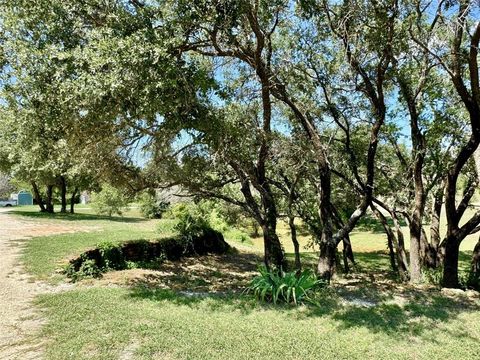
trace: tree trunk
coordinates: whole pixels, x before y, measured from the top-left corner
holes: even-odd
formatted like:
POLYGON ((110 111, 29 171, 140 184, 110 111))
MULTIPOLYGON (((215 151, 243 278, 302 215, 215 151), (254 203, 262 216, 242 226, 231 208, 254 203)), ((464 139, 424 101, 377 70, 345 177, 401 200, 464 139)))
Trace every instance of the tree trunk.
POLYGON ((442 264, 443 260, 443 254, 441 253, 441 249, 440 242, 441 244, 440 227, 440 221, 442 206, 443 198, 443 194, 444 188, 442 183, 442 187, 435 193, 434 198, 432 210, 430 232, 430 243, 434 253, 434 267, 437 268, 442 264))
POLYGON ((54 186, 53 185, 49 185, 47 186, 46 199, 46 204, 45 209, 46 207, 46 212, 50 213, 54 213, 53 196, 53 190, 54 186))
MULTIPOLYGON (((349 260, 355 266, 355 261, 350 239, 348 232, 342 239, 343 248, 342 250, 344 267, 344 271, 347 275, 350 271, 349 260)), ((331 209, 332 219, 334 222, 336 227, 339 229, 343 228, 345 225, 339 213, 335 207, 332 204, 330 207, 331 209)))
MULTIPOLYGON (((400 255, 398 249, 397 240, 393 231, 389 225, 385 217, 378 209, 378 208, 373 205, 370 205, 373 211, 376 216, 381 222, 387 236, 387 243, 389 251, 390 262, 392 270, 396 273, 400 272, 399 271, 399 267, 397 264, 397 260, 400 264, 401 259, 395 260, 400 255), (395 254, 394 248, 397 247, 397 254, 395 254)), ((402 273, 406 270, 402 268, 402 273)))
POLYGON ((285 261, 284 252, 279 239, 276 233, 275 227, 270 224, 264 224, 262 226, 264 241, 264 261, 267 268, 270 268, 272 264, 280 268, 287 269, 286 263, 285 261))
POLYGON ((469 279, 469 285, 473 287, 477 290, 480 290, 480 237, 473 251, 469 279))
POLYGON ((435 268, 436 260, 436 253, 432 246, 428 241, 426 233, 423 227, 422 226, 421 235, 420 248, 421 262, 422 266, 428 268, 432 269, 435 268))
POLYGON ((443 287, 450 288, 459 288, 458 273, 459 247, 459 243, 456 238, 451 235, 446 239, 445 246, 445 253, 444 264, 443 279, 442 283, 443 287))
POLYGON ((300 246, 297 238, 297 233, 296 226, 294 222, 295 221, 295 217, 293 216, 289 216, 289 225, 291 233, 291 239, 294 247, 295 261, 295 268, 299 271, 301 271, 300 246))
POLYGON ((397 216, 393 210, 392 217, 396 231, 397 235, 396 240, 398 241, 395 243, 396 247, 397 261, 397 265, 399 269, 400 276, 405 280, 408 278, 407 273, 409 267, 405 247, 404 239, 404 235, 402 230, 397 216))
POLYGON ((60 176, 60 182, 61 202, 61 208, 60 212, 62 213, 66 213, 67 211, 67 201, 66 197, 67 191, 67 187, 66 180, 64 176, 60 176))
POLYGON ((436 251, 440 244, 441 235, 440 237, 440 219, 442 207, 443 195, 443 186, 442 189, 437 191, 434 197, 432 212, 431 220, 430 233, 431 244, 436 251))
POLYGON ((336 244, 332 243, 332 241, 320 241, 320 252, 318 264, 317 269, 319 277, 320 277, 330 282, 330 281, 334 274, 336 266, 336 244))
POLYGON ((78 192, 78 188, 74 188, 74 190, 71 197, 70 202, 70 213, 73 214, 74 214, 74 209, 76 196, 78 192))
POLYGON ((387 244, 389 251, 389 255, 391 267, 393 271, 393 272, 398 273, 398 267, 396 261, 396 257, 394 249, 394 241, 393 239, 394 237, 392 232, 387 232, 387 244))
POLYGON ((35 181, 31 181, 32 188, 34 196, 38 206, 40 207, 40 211, 42 212, 46 212, 46 209, 43 203, 43 200, 41 196, 37 185, 35 181))
POLYGON ((421 271, 421 230, 422 226, 421 221, 421 217, 417 214, 411 217, 412 218, 409 224, 410 232, 410 280, 412 283, 416 283, 420 282, 422 278, 421 271))
POLYGON ((355 265, 355 261, 350 239, 349 235, 347 235, 342 239, 343 245, 343 249, 342 254, 343 252, 344 269, 346 274, 350 273, 349 261, 354 265, 355 265))
POLYGON ((337 245, 333 238, 331 214, 331 174, 328 165, 325 166, 319 169, 320 177, 320 182, 318 192, 318 199, 320 220, 322 225, 322 233, 320 241, 320 251, 317 269, 319 276, 329 282, 334 274, 336 266, 336 251, 337 245))

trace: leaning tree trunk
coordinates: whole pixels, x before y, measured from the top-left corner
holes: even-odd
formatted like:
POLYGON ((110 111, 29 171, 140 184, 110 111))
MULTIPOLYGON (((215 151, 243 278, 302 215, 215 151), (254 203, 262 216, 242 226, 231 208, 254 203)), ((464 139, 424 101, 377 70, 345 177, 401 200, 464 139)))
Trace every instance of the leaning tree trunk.
MULTIPOLYGON (((380 212, 376 206, 371 205, 371 207, 377 217, 380 221, 384 229, 387 236, 387 244, 389 251, 389 255, 391 267, 394 272, 400 274, 402 278, 405 278, 405 272, 407 271, 406 264, 406 254, 404 259, 402 259, 402 253, 398 245, 398 241, 393 230, 390 226, 385 216, 380 212), (395 249, 397 250, 395 253, 395 249)), ((394 220, 394 224, 396 224, 396 220, 394 220)))
POLYGON ((394 225, 397 235, 395 244, 396 248, 397 262, 401 278, 406 280, 408 277, 407 273, 409 268, 406 251, 405 246, 404 235, 400 225, 399 220, 397 216, 393 210, 392 217, 394 225))
POLYGON ((46 197, 46 204, 45 209, 46 207, 46 212, 50 213, 54 213, 53 196, 53 185, 49 185, 47 186, 46 197))
POLYGON ((66 213, 67 211, 67 198, 66 200, 67 192, 67 187, 66 180, 64 176, 60 176, 60 182, 61 202, 61 208, 60 212, 62 213, 66 213))
POLYGON ((291 233, 291 239, 294 247, 295 261, 295 268, 299 271, 301 271, 300 247, 297 237, 297 231, 295 223, 295 217, 290 215, 289 216, 289 225, 291 233))
POLYGON ((74 214, 74 212, 75 200, 78 192, 78 188, 74 188, 74 190, 71 197, 70 202, 70 213, 73 214, 74 214))
POLYGON ((444 190, 443 186, 435 194, 433 204, 430 231, 430 243, 435 253, 435 262, 434 267, 436 268, 440 266, 443 261, 441 256, 440 245, 441 241, 440 230, 440 219, 442 207, 443 195, 443 190, 444 190))
MULTIPOLYGON (((352 247, 350 239, 348 232, 342 239, 343 248, 342 250, 344 269, 345 274, 348 274, 350 271, 349 261, 355 266, 355 261, 352 247)), ((345 225, 337 209, 332 205, 331 206, 332 219, 335 223, 335 226, 339 229, 344 227, 345 225)))
POLYGON ((37 203, 40 208, 41 213, 42 212, 46 212, 47 211, 43 203, 43 200, 40 194, 40 192, 38 187, 35 181, 32 181, 31 183, 34 196, 37 203))
POLYGON ((343 253, 344 269, 345 273, 347 274, 350 272, 349 261, 354 265, 355 265, 355 260, 351 243, 349 235, 347 234, 342 240, 343 246, 342 255, 343 253))

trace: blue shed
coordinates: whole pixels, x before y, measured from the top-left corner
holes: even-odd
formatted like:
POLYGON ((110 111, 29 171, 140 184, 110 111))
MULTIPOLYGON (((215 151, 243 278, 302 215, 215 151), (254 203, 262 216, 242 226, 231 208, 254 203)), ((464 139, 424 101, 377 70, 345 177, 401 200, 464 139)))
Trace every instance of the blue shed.
POLYGON ((18 194, 17 200, 17 204, 20 205, 33 205, 33 197, 31 193, 25 190, 21 190, 18 194))

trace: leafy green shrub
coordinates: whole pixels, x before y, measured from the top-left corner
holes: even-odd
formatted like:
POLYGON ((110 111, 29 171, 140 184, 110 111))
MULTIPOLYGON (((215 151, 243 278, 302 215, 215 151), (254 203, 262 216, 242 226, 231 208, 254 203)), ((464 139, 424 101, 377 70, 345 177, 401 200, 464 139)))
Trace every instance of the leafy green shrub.
POLYGON ((140 199, 140 210, 143 216, 150 219, 160 219, 168 208, 170 204, 167 202, 160 200, 155 196, 148 194, 143 194, 140 199))
POLYGON ((89 259, 82 254, 82 263, 79 269, 75 272, 75 266, 71 263, 67 265, 65 269, 65 273, 67 277, 71 278, 73 282, 86 278, 97 278, 101 276, 102 270, 98 267, 94 259, 89 259))
POLYGON ((224 240, 222 234, 211 229, 206 229, 198 236, 192 237, 188 239, 181 237, 163 238, 156 241, 139 240, 126 242, 119 244, 114 244, 107 242, 101 244, 96 248, 88 250, 75 259, 70 260, 69 265, 65 268, 64 272, 67 276, 75 281, 85 277, 96 277, 101 276, 101 273, 111 270, 120 270, 138 268, 156 269, 166 260, 176 261, 185 256, 204 255, 209 253, 222 254, 228 253, 231 249, 229 245, 224 240))
POLYGON ((284 302, 288 304, 293 303, 297 305, 305 299, 308 299, 310 294, 317 288, 325 285, 324 281, 317 279, 316 275, 310 270, 305 270, 298 274, 296 271, 290 272, 285 272, 281 270, 269 270, 264 266, 259 268, 260 275, 255 277, 247 289, 248 292, 252 292, 257 298, 263 301, 273 302, 275 304, 279 301, 284 302))
POLYGON ((440 286, 442 281, 443 273, 443 267, 439 267, 435 269, 431 269, 427 268, 422 269, 423 282, 427 283, 428 284, 440 286))
POLYGON ((467 288, 477 290, 475 291, 480 291, 480 275, 477 273, 472 272, 474 271, 470 271, 467 278, 466 283, 467 288))
POLYGON ((176 228, 177 220, 168 218, 168 219, 164 217, 156 226, 156 231, 161 234, 163 235, 168 234, 172 234, 176 232, 176 228))
MULTIPOLYGON (((439 267, 435 269, 429 269, 427 268, 422 270, 423 281, 429 284, 438 286, 442 286, 443 272, 443 267, 439 267)), ((459 279, 459 287, 463 289, 471 288, 472 289, 478 289, 480 284, 480 279, 476 279, 468 272, 463 271, 459 271, 458 277, 459 279)))
POLYGON ((225 232, 229 227, 221 213, 219 207, 214 202, 205 200, 195 203, 194 202, 188 203, 179 203, 172 207, 168 212, 168 217, 179 220, 179 223, 186 220, 187 224, 179 225, 176 230, 180 231, 183 227, 183 225, 188 226, 195 224, 203 226, 207 226, 210 228, 220 232, 225 232))
POLYGON ((105 269, 111 269, 116 270, 125 269, 126 265, 125 258, 120 245, 109 242, 105 242, 98 245, 97 247, 99 250, 101 257, 103 263, 101 267, 105 269))
POLYGON ((93 194, 92 201, 92 206, 97 214, 112 216, 114 214, 122 215, 124 210, 128 205, 128 198, 119 190, 111 186, 112 185, 104 184, 100 192, 93 194))

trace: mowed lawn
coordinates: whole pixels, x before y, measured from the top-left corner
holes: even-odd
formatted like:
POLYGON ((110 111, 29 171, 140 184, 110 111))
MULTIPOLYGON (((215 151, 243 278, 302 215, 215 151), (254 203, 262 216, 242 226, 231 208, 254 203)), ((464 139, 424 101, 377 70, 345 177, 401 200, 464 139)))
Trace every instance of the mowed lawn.
MULTIPOLYGON (((137 281, 130 284, 109 284, 102 280, 80 282, 71 290, 39 296, 37 302, 46 320, 40 336, 45 337, 46 359, 477 359, 480 352, 480 299, 474 295, 447 295, 432 287, 413 288, 406 285, 400 286, 378 276, 388 271, 388 257, 386 253, 386 239, 381 232, 357 232, 352 236, 353 246, 357 250, 358 272, 367 269, 374 272, 374 280, 357 273, 342 279, 332 288, 320 290, 310 304, 298 307, 261 305, 246 294, 223 292, 219 294, 198 293, 186 291, 176 292, 137 281)), ((59 271, 69 259, 104 241, 117 242, 140 239, 151 239, 172 235, 174 231, 174 220, 147 220, 140 218, 136 209, 127 212, 124 217, 105 218, 91 214, 89 209, 79 209, 79 215, 39 215, 34 208, 19 209, 16 215, 26 217, 31 221, 74 224, 79 230, 75 233, 34 238, 28 241, 22 260, 26 268, 35 278, 57 283, 67 280, 59 271)), ((229 241, 244 251, 260 252, 259 239, 253 239, 252 244, 229 241)), ((286 225, 280 223, 279 228, 286 251, 291 249, 286 225)), ((306 261, 313 264, 317 255, 309 248, 303 255, 306 261)), ((474 246, 470 248, 464 247, 462 268, 468 266, 468 251, 474 246)), ((302 245, 308 244, 309 238, 302 235, 302 245)))

